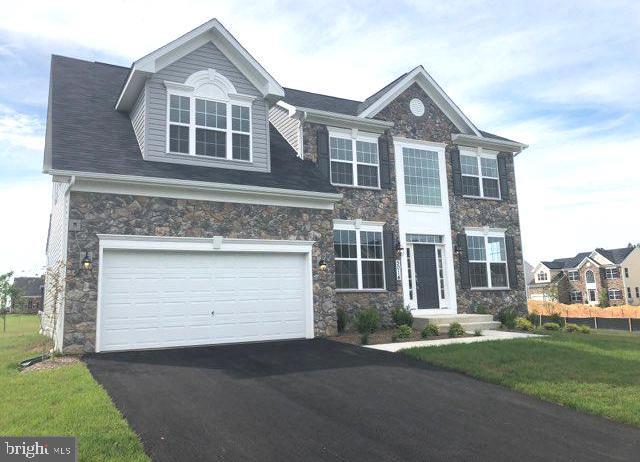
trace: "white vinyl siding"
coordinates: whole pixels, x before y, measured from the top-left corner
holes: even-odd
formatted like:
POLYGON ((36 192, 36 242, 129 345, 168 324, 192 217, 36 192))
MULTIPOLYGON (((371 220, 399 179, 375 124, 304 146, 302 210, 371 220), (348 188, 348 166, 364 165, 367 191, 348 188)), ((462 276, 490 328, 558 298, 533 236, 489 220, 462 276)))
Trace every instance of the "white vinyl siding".
POLYGON ((141 151, 144 156, 145 148, 145 128, 146 106, 146 89, 143 88, 136 102, 133 107, 130 115, 133 129, 141 151))
POLYGON ((269 120, 278 131, 292 147, 297 152, 300 157, 302 157, 301 139, 301 128, 299 120, 289 116, 288 110, 278 105, 274 105, 269 111, 269 120))

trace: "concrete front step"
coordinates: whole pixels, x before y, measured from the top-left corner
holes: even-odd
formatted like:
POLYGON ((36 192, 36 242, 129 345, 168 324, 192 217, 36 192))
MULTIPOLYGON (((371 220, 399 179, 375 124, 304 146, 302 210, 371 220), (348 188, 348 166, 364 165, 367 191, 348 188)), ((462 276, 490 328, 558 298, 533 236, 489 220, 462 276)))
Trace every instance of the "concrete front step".
POLYGON ((466 331, 471 333, 478 329, 481 330, 496 329, 500 327, 500 322, 494 321, 492 315, 471 314, 449 315, 426 315, 414 314, 414 322, 413 327, 418 330, 422 329, 428 324, 434 324, 438 326, 439 330, 443 333, 448 333, 449 325, 454 322, 460 323, 466 331))

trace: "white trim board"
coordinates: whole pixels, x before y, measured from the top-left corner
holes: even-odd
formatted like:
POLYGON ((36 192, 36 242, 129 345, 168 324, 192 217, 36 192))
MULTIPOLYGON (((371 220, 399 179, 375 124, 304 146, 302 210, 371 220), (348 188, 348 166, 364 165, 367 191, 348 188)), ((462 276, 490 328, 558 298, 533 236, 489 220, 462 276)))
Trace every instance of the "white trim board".
POLYGON ((74 178, 71 191, 94 192, 112 194, 139 195, 153 197, 162 197, 182 199, 281 206, 332 210, 335 202, 339 201, 343 195, 339 193, 327 193, 308 191, 283 189, 257 186, 206 182, 125 175, 115 175, 83 172, 51 170, 44 172, 55 175, 64 175, 74 178))
POLYGON ((96 317, 96 335, 95 352, 101 352, 100 326, 102 301, 102 283, 104 252, 115 249, 180 251, 221 252, 291 253, 305 254, 305 265, 307 269, 304 282, 306 303, 305 312, 305 336, 310 339, 314 337, 313 279, 312 273, 313 257, 312 252, 314 241, 277 240, 265 239, 243 239, 225 238, 218 236, 211 238, 206 238, 171 236, 118 235, 108 234, 98 234, 99 242, 99 266, 96 317))

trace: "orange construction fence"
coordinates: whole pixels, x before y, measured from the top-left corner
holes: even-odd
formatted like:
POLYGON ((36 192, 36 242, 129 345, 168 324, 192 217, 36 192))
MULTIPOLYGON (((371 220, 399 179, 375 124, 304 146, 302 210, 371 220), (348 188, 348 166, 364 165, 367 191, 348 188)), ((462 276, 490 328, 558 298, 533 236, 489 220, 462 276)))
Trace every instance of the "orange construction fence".
POLYGON ((572 304, 568 305, 554 302, 547 302, 532 300, 528 300, 528 312, 546 316, 554 314, 559 314, 564 317, 575 318, 640 318, 640 306, 623 305, 603 308, 596 306, 581 304, 572 304))

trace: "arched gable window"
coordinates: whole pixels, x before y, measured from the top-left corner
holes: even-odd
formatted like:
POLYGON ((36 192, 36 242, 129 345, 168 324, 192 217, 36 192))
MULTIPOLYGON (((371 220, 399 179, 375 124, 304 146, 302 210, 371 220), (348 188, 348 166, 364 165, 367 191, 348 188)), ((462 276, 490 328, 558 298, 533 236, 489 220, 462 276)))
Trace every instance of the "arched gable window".
POLYGON ((585 275, 586 281, 587 283, 591 283, 591 284, 595 283, 595 279, 593 271, 589 270, 588 270, 585 275))
POLYGON ((540 271, 538 274, 538 281, 547 281, 547 273, 543 271, 540 271))
POLYGON ((167 153, 182 154, 248 162, 252 162, 251 121, 251 105, 254 97, 239 94, 229 79, 212 69, 206 69, 195 73, 188 77, 184 84, 168 81, 164 82, 167 92, 167 153))

